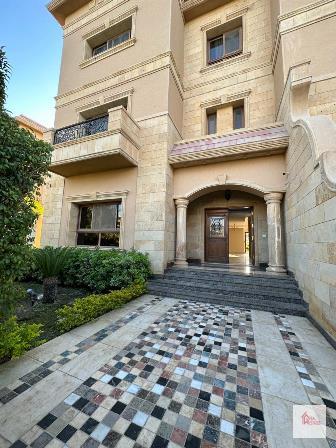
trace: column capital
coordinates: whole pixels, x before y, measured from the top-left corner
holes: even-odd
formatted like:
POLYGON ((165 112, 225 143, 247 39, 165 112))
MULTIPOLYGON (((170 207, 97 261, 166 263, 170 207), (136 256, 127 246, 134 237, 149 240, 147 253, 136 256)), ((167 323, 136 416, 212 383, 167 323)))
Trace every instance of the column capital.
POLYGON ((273 193, 268 193, 264 195, 264 199, 267 204, 274 203, 278 203, 280 204, 283 198, 284 194, 280 192, 271 192, 273 193))
POLYGON ((179 199, 175 199, 175 204, 177 208, 187 208, 189 203, 189 200, 184 198, 177 198, 179 199))

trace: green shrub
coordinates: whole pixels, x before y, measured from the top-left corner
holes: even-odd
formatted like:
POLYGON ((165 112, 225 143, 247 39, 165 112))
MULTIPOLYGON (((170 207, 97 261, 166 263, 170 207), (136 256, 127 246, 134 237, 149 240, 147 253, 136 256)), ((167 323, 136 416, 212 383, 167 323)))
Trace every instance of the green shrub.
MULTIPOLYGON (((132 285, 137 280, 141 280, 145 282, 149 277, 151 272, 149 259, 147 255, 136 251, 104 250, 93 250, 82 248, 70 248, 67 254, 65 265, 60 274, 60 281, 63 285, 87 289, 96 293, 102 293, 132 285)), ((41 281, 42 277, 41 273, 34 262, 34 257, 31 257, 31 261, 27 267, 26 279, 41 281)), ((35 248, 33 251, 39 250, 35 248)))
POLYGON ((80 299, 76 299, 71 306, 65 306, 56 311, 59 329, 63 332, 68 331, 85 323, 110 311, 120 307, 124 304, 146 292, 146 284, 141 280, 136 282, 132 285, 117 291, 113 291, 107 294, 95 295, 88 296, 80 299))
POLYGON ((39 340, 42 324, 26 324, 28 323, 18 324, 16 317, 11 317, 0 324, 0 361, 8 360, 14 357, 18 357, 26 351, 43 343, 45 341, 39 340))

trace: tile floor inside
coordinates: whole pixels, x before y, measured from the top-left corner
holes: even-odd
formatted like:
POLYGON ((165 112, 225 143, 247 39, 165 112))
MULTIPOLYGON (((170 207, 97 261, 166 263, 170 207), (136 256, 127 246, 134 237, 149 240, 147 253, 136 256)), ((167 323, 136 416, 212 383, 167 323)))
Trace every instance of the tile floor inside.
POLYGON ((10 362, 0 368, 0 447, 28 447, 39 448, 48 447, 91 448, 106 447, 129 448, 226 447, 230 448, 303 447, 335 447, 336 393, 332 378, 336 378, 336 353, 306 319, 282 316, 256 311, 148 296, 144 296, 122 309, 104 316, 95 322, 79 328, 28 353, 23 359, 10 362), (328 439, 311 440, 291 439, 292 406, 294 404, 325 404, 327 408, 328 439))

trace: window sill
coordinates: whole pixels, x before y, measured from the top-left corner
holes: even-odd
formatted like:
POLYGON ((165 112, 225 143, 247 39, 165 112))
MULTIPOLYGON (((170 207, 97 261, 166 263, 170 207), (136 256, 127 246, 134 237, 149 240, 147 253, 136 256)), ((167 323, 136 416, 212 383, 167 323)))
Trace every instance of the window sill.
POLYGON ((135 44, 136 40, 136 38, 132 38, 128 40, 104 52, 96 56, 95 56, 83 61, 79 66, 80 68, 84 68, 104 59, 113 55, 128 48, 129 48, 135 44))
POLYGON ((78 245, 74 246, 81 249, 98 250, 105 250, 103 251, 110 250, 124 250, 120 247, 115 247, 109 246, 111 247, 96 246, 78 245))
POLYGON ((216 62, 201 68, 200 72, 202 73, 206 73, 221 69, 226 66, 234 63, 243 61, 243 60, 247 59, 251 56, 251 52, 246 52, 240 54, 236 56, 229 57, 225 59, 223 59, 218 62, 216 62))

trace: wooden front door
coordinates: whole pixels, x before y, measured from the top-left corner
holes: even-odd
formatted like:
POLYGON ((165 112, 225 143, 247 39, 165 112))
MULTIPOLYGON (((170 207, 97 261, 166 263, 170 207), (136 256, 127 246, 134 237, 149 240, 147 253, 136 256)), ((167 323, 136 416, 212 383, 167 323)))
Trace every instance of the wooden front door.
POLYGON ((212 262, 229 263, 228 233, 229 225, 229 217, 227 209, 215 209, 211 210, 206 210, 205 215, 205 260, 208 262, 212 262))

